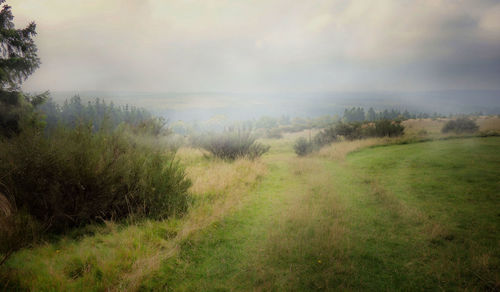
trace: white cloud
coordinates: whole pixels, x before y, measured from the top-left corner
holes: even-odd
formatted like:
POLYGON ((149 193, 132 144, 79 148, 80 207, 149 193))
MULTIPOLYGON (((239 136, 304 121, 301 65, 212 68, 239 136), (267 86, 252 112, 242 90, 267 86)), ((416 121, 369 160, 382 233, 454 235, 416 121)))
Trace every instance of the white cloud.
POLYGON ((179 91, 339 90, 350 88, 436 89, 454 87, 466 84, 451 71, 460 69, 460 64, 471 64, 477 68, 473 75, 466 76, 469 86, 486 87, 498 87, 499 70, 492 67, 500 62, 497 50, 500 45, 500 3, 490 0, 381 0, 377 1, 353 0, 286 1, 282 0, 188 0, 182 1, 144 0, 10 0, 18 25, 25 25, 29 19, 37 22, 39 34, 37 41, 43 65, 25 84, 25 88, 40 90, 83 89, 179 91), (481 63, 477 63, 476 51, 481 53, 481 63), (412 74, 400 74, 409 70, 412 74))

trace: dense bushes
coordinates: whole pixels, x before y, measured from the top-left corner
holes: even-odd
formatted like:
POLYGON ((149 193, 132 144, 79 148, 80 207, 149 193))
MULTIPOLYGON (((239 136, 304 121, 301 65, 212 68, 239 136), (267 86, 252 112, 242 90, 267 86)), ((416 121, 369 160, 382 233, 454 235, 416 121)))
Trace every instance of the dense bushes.
POLYGON ((0 137, 10 137, 19 134, 24 126, 33 126, 40 123, 39 116, 36 112, 33 111, 35 106, 39 105, 46 98, 46 94, 42 94, 37 96, 31 96, 17 92, 11 92, 0 90, 0 137))
POLYGON ((403 135, 404 131, 404 127, 401 123, 397 121, 385 120, 380 120, 375 122, 374 129, 374 134, 370 136, 379 137, 395 137, 403 135))
POLYGON ((187 205, 187 193, 190 183, 172 153, 165 153, 151 145, 136 142, 123 131, 108 133, 101 131, 93 133, 90 126, 80 126, 73 130, 61 128, 48 137, 38 130, 28 130, 13 138, 0 142, 0 171, 3 175, 0 179, 0 190, 17 209, 25 210, 43 225, 44 229, 57 232, 97 220, 115 218, 123 218, 133 213, 155 218, 162 218, 170 215, 185 212, 187 205))
POLYGON ((313 150, 313 146, 314 146, 312 142, 303 137, 301 137, 297 139, 293 147, 296 154, 300 156, 304 156, 312 152, 313 150))
POLYGON ((270 146, 262 144, 256 141, 256 138, 247 130, 229 130, 222 133, 215 133, 207 134, 194 138, 193 144, 195 146, 203 148, 208 151, 214 156, 218 158, 232 160, 239 158, 245 157, 250 159, 254 159, 261 156, 269 150, 270 146))
POLYGON ((383 120, 379 120, 373 123, 361 123, 357 122, 351 123, 338 123, 334 126, 332 126, 321 131, 316 135, 312 141, 308 141, 303 138, 299 138, 294 145, 294 149, 297 155, 301 156, 306 155, 314 150, 342 139, 347 140, 352 140, 373 137, 392 137, 401 136, 404 132, 404 126, 399 121, 383 120))
POLYGON ((458 118, 455 120, 451 120, 449 121, 443 126, 442 131, 444 133, 454 132, 455 133, 471 133, 476 132, 479 128, 477 124, 474 121, 467 118, 458 118))
POLYGON ((379 120, 373 123, 339 123, 332 127, 326 129, 322 131, 315 137, 315 141, 319 143, 322 146, 328 144, 337 140, 341 137, 348 140, 352 140, 371 137, 392 137, 401 136, 404 132, 404 126, 399 121, 383 120, 379 120))

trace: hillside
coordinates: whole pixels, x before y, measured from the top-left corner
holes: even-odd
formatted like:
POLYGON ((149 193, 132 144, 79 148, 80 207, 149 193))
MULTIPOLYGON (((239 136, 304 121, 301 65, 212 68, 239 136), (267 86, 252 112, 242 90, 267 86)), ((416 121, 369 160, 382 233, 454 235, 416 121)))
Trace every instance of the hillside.
POLYGON ((333 289, 408 290, 432 288, 481 290, 498 288, 500 263, 498 211, 500 204, 499 190, 500 138, 468 138, 371 148, 344 155, 362 146, 358 141, 334 144, 330 148, 344 147, 349 150, 328 150, 303 158, 294 156, 290 138, 270 140, 271 152, 258 161, 239 160, 232 163, 208 159, 197 149, 181 149, 178 153, 194 183, 191 189, 195 196, 191 211, 186 217, 164 221, 144 221, 121 224, 106 222, 102 225, 88 227, 41 246, 18 252, 1 268, 5 287, 47 291, 52 290, 172 290, 176 291, 225 290, 329 290, 333 289))

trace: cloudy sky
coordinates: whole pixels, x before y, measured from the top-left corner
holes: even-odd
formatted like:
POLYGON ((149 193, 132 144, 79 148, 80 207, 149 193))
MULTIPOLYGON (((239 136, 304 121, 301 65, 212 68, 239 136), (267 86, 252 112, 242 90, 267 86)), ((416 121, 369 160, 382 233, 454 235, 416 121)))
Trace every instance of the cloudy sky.
POLYGON ((38 34, 36 39, 42 64, 38 71, 25 82, 24 90, 48 90, 169 91, 183 92, 204 91, 244 92, 294 92, 394 90, 500 89, 500 1, 488 0, 293 0, 25 0, 6 0, 11 5, 17 27, 25 26, 30 21, 36 21, 38 34))

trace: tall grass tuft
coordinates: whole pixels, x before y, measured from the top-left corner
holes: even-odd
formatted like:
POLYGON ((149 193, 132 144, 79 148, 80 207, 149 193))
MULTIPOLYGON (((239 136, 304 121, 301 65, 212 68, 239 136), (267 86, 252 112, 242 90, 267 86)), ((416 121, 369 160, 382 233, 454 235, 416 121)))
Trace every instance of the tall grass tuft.
POLYGON ((204 135, 196 138, 194 142, 195 145, 204 149, 211 153, 215 157, 226 160, 234 160, 240 158, 244 158, 254 159, 259 157, 270 150, 270 146, 262 144, 256 141, 256 137, 253 136, 249 130, 229 130, 222 133, 215 134, 215 133, 204 135))

